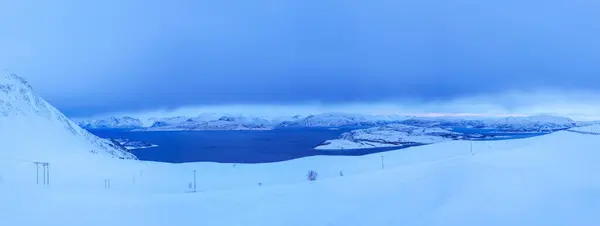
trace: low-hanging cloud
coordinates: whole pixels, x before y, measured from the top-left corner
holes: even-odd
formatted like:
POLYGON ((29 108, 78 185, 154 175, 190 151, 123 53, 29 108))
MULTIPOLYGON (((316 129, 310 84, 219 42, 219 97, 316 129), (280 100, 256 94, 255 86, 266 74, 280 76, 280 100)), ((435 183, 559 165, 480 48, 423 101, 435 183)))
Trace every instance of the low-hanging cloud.
POLYGON ((159 109, 175 109, 188 106, 261 105, 300 105, 339 106, 392 104, 406 106, 419 106, 419 112, 449 106, 448 111, 475 112, 471 104, 463 104, 461 109, 455 101, 486 97, 479 106, 495 113, 523 111, 538 104, 517 98, 511 101, 500 99, 508 93, 552 93, 560 97, 561 93, 594 93, 600 90, 600 64, 594 61, 600 58, 600 30, 598 26, 600 3, 580 0, 568 1, 487 1, 463 0, 450 2, 428 1, 264 1, 122 1, 110 0, 92 3, 72 0, 63 0, 50 3, 25 0, 0 5, 6 13, 0 14, 0 50, 0 66, 6 67, 27 78, 43 96, 71 116, 86 116, 114 112, 129 112, 159 109))

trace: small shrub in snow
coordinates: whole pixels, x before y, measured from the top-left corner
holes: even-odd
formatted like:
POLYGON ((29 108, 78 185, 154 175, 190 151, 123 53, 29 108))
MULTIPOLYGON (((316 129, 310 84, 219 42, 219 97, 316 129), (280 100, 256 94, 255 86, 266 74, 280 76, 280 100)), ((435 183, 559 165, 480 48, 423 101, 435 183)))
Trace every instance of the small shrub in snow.
POLYGON ((307 175, 307 178, 309 181, 313 181, 317 180, 318 176, 318 173, 316 171, 310 170, 307 175))

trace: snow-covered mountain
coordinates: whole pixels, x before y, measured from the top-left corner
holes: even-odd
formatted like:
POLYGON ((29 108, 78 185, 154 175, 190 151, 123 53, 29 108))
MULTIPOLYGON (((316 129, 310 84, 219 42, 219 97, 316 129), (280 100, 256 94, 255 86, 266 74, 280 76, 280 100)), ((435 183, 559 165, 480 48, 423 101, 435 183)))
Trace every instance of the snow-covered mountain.
POLYGON ((467 117, 416 117, 400 122, 403 124, 422 127, 460 128, 470 128, 491 129, 506 132, 550 132, 567 129, 575 126, 578 124, 570 118, 564 117, 545 115, 534 115, 536 116, 514 117, 495 118, 467 117))
POLYGON ((292 121, 286 121, 281 123, 276 127, 281 128, 296 128, 319 127, 368 127, 399 122, 407 118, 403 116, 383 115, 366 115, 358 114, 336 113, 324 113, 322 114, 310 115, 304 118, 300 118, 292 121))
POLYGON ((133 129, 142 128, 143 124, 141 120, 133 117, 126 116, 124 117, 110 117, 106 119, 102 119, 86 120, 76 121, 79 126, 85 129, 133 129))
POLYGON ((193 117, 180 116, 176 117, 158 117, 150 118, 146 121, 131 117, 112 117, 105 119, 80 121, 79 125, 88 129, 135 129, 141 131, 171 131, 194 130, 263 130, 293 128, 332 128, 349 127, 366 128, 392 124, 401 124, 420 127, 461 128, 470 128, 489 129, 506 132, 550 132, 567 129, 575 126, 590 125, 576 122, 569 118, 556 116, 542 115, 519 117, 411 117, 396 115, 379 115, 336 113, 326 113, 311 115, 304 117, 298 115, 286 117, 274 117, 208 113, 203 113, 193 117))
POLYGON ((486 122, 486 127, 503 131, 512 132, 550 132, 567 129, 577 126, 576 122, 569 118, 565 117, 554 116, 548 115, 534 115, 536 116, 518 117, 509 117, 501 119, 486 122))
POLYGON ((154 117, 149 119, 150 123, 150 124, 149 128, 156 127, 162 127, 173 126, 178 124, 184 122, 189 119, 189 117, 179 116, 175 117, 168 117, 160 118, 154 117))
POLYGON ((460 139, 464 138, 463 134, 450 131, 435 127, 428 127, 430 128, 410 126, 401 124, 391 124, 387 125, 365 129, 354 130, 343 134, 337 139, 325 141, 314 149, 326 150, 341 149, 357 149, 383 147, 395 147, 419 145, 436 143, 444 141, 460 139))
POLYGON ((600 124, 600 120, 596 120, 592 121, 576 121, 577 126, 580 127, 596 125, 599 125, 600 124))
POLYGON ((45 160, 67 156, 71 158, 78 156, 87 156, 93 153, 105 155, 116 158, 127 159, 137 159, 134 155, 110 141, 96 137, 80 127, 35 93, 27 81, 13 73, 7 72, 0 74, 0 138, 3 148, 1 155, 8 159, 13 158, 26 159, 45 160))
POLYGON ((401 122, 402 124, 420 127, 430 127, 453 128, 485 128, 486 126, 485 119, 478 118, 456 117, 415 117, 408 119, 401 122))
POLYGON ((279 122, 260 117, 234 116, 226 115, 216 118, 217 115, 212 115, 212 117, 208 117, 205 115, 189 118, 183 117, 178 117, 162 119, 157 120, 151 127, 144 129, 147 131, 171 131, 194 130, 267 130, 272 129, 279 122))

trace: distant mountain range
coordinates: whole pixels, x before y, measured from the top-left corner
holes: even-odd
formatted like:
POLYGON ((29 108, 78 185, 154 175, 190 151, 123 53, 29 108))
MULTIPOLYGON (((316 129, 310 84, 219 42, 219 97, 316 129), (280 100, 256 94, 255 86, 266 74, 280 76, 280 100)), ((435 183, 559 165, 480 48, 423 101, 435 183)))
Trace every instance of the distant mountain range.
POLYGON ((107 119, 78 121, 77 124, 83 128, 90 129, 129 129, 142 128, 143 124, 141 120, 136 118, 128 117, 110 117, 107 119))
POLYGON ((566 129, 578 126, 578 123, 569 118, 565 117, 546 115, 534 115, 536 116, 513 117, 496 118, 466 117, 433 117, 429 118, 425 117, 417 117, 406 120, 400 123, 407 125, 422 127, 460 128, 491 129, 504 132, 549 132, 566 129))
POLYGON ((171 131, 204 130, 265 130, 299 128, 365 128, 381 126, 392 124, 399 124, 429 128, 435 127, 444 128, 464 128, 491 129, 504 132, 549 132, 571 128, 580 125, 588 125, 588 122, 576 122, 569 118, 556 116, 544 115, 521 117, 488 118, 476 117, 410 117, 394 115, 377 115, 334 113, 327 113, 305 116, 276 117, 278 118, 266 117, 223 114, 223 115, 208 113, 193 117, 180 117, 151 118, 145 123, 139 119, 131 117, 112 117, 104 119, 76 121, 80 126, 87 129, 131 129, 139 131, 171 131))

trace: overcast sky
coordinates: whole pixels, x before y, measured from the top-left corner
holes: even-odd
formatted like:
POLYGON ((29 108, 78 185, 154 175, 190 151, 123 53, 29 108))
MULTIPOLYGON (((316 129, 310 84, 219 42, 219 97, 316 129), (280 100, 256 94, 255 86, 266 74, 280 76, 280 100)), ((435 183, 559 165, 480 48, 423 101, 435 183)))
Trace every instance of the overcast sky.
POLYGON ((185 107, 244 106, 318 106, 342 109, 346 106, 389 106, 406 111, 430 111, 502 113, 524 111, 567 111, 599 114, 597 94, 600 90, 600 2, 591 0, 504 0, 500 1, 462 0, 451 1, 415 0, 402 1, 392 0, 312 0, 302 1, 280 0, 230 0, 214 1, 192 0, 106 0, 102 1, 62 0, 48 1, 20 0, 0 2, 0 65, 28 79, 39 94, 70 116, 80 117, 117 112, 147 111, 185 107), (556 106, 556 98, 571 105, 556 106), (474 106, 466 100, 477 100, 474 106))

